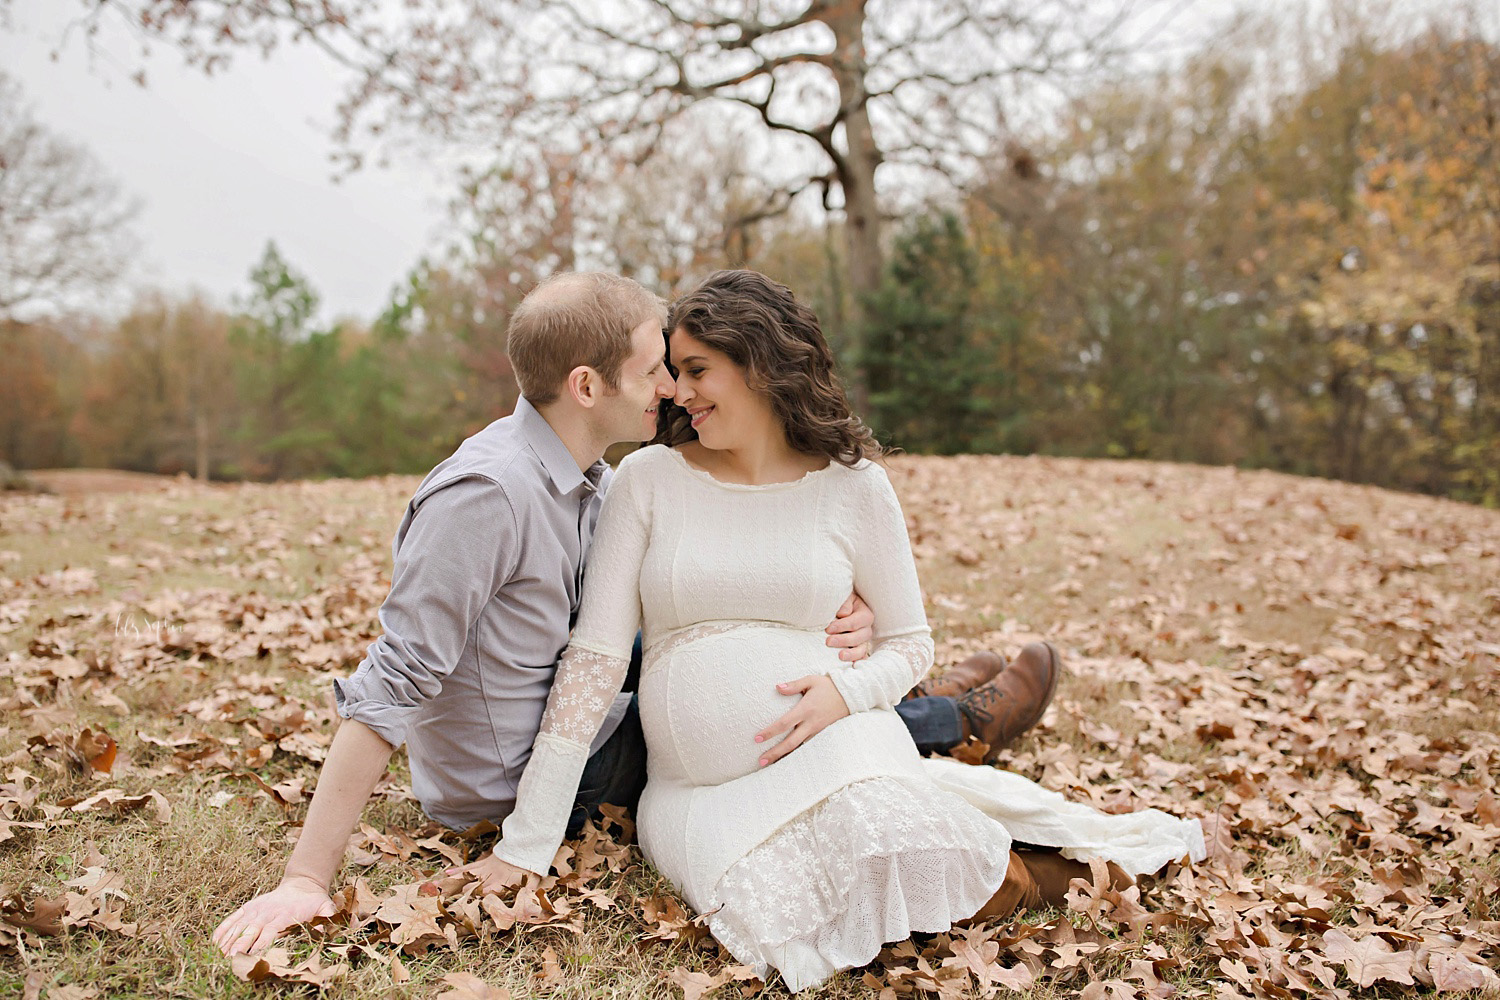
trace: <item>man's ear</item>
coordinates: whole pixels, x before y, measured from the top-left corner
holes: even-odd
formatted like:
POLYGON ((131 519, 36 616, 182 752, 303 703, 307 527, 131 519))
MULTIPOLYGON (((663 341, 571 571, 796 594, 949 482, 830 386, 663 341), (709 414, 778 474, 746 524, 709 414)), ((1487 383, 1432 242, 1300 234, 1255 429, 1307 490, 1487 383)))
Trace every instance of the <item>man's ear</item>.
POLYGON ((589 366, 578 366, 568 373, 565 383, 565 390, 580 405, 586 408, 592 408, 598 401, 602 382, 597 372, 589 366))

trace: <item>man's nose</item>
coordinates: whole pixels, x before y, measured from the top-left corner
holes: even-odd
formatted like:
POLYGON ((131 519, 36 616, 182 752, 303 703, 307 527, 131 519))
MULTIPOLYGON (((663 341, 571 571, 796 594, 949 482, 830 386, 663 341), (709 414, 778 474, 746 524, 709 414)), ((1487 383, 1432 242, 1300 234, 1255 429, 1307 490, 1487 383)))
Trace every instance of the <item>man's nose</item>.
POLYGON ((659 383, 656 390, 658 395, 663 398, 674 398, 677 390, 675 379, 669 374, 665 374, 663 382, 659 383))

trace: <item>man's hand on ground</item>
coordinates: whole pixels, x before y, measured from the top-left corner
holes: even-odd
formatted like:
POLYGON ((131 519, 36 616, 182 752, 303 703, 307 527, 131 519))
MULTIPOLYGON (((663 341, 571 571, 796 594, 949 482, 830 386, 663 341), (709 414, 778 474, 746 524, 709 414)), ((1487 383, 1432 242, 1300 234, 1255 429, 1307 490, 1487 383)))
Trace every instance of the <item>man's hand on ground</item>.
POLYGON ((483 893, 496 893, 505 888, 522 884, 531 873, 497 857, 492 853, 488 853, 481 859, 464 866, 450 868, 445 871, 446 875, 466 876, 480 881, 483 893))
POLYGON ((874 613, 858 594, 851 594, 838 611, 835 619, 825 630, 829 636, 825 644, 840 650, 839 657, 846 662, 854 662, 867 657, 873 644, 874 613))
POLYGON ((766 742, 776 735, 786 733, 785 738, 764 752, 759 760, 760 766, 766 766, 785 756, 832 723, 850 714, 846 703, 831 679, 825 675, 810 675, 775 686, 779 694, 786 695, 802 694, 796 705, 773 724, 756 735, 756 743, 766 742))
POLYGON ((288 877, 275 889, 256 897, 239 908, 223 921, 213 933, 212 940, 226 956, 256 952, 268 946, 287 928, 320 916, 331 916, 336 909, 326 889, 310 880, 288 877))

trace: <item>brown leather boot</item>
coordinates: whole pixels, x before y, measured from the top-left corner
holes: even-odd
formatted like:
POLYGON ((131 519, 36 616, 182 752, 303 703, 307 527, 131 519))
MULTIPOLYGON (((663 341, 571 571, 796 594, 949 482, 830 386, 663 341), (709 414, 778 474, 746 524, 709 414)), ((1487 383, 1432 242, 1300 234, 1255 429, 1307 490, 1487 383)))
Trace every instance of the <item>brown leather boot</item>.
POLYGON ((956 697, 991 680, 1003 671, 1008 665, 1006 658, 997 652, 981 651, 970 656, 943 672, 940 676, 927 678, 917 684, 906 698, 939 696, 956 697))
MULTIPOLYGON (((1061 853, 1023 850, 1020 854, 1037 889, 1040 900, 1049 905, 1061 907, 1066 905, 1066 896, 1073 879, 1080 878, 1092 884, 1092 872, 1089 863, 1065 858, 1061 853)), ((1135 884, 1135 880, 1115 863, 1107 861, 1106 869, 1112 887, 1117 891, 1123 891, 1135 884)))
POLYGON ((1007 917, 1016 912, 1038 906, 1043 901, 1037 885, 1021 855, 1012 849, 1009 855, 1009 861, 1004 882, 986 904, 971 917, 958 923, 964 927, 990 919, 1007 917))
POLYGON ((991 746, 985 762, 992 762, 999 753, 1039 721, 1055 693, 1062 670, 1061 658, 1055 647, 1045 641, 1027 644, 1018 656, 995 678, 959 696, 957 700, 966 736, 971 735, 991 746))

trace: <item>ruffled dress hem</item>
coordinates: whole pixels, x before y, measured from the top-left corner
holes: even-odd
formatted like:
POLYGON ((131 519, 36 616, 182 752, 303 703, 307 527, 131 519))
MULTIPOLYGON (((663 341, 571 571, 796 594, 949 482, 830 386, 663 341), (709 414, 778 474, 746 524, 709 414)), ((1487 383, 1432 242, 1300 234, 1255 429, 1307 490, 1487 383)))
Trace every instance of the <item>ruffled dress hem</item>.
POLYGON ((861 966, 874 959, 884 944, 908 938, 914 932, 941 932, 978 911, 1004 883, 1012 839, 1003 827, 955 795, 925 783, 876 777, 852 783, 788 823, 726 871, 715 890, 716 905, 707 921, 711 930, 737 960, 764 975, 775 966, 793 993, 819 984, 839 970, 861 966))

